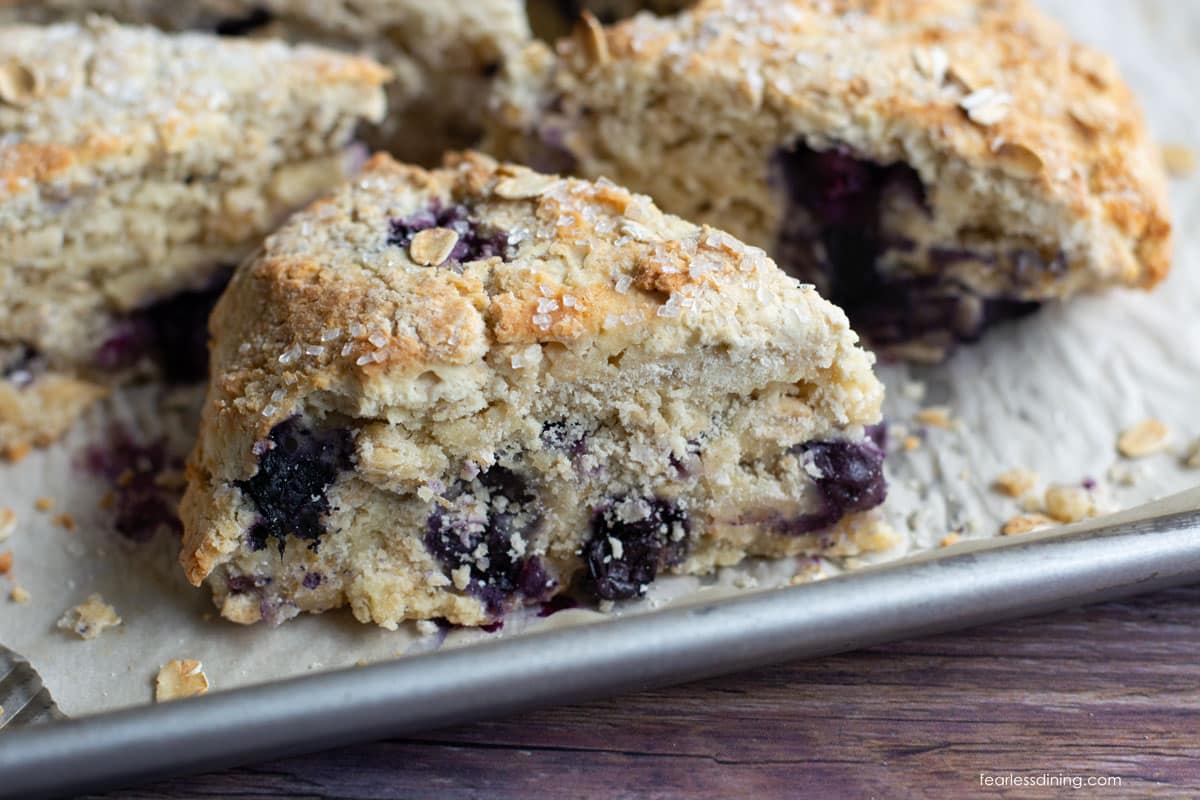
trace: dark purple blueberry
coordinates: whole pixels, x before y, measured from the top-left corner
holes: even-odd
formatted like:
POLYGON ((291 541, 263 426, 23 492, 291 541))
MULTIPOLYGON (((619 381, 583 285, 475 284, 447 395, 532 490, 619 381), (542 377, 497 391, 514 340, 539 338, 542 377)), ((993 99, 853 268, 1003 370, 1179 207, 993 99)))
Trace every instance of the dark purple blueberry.
POLYGON ((492 614, 501 613, 510 596, 520 593, 533 600, 548 595, 555 585, 536 556, 522 558, 515 546, 515 537, 528 544, 541 519, 540 505, 534 492, 520 475, 504 467, 494 466, 469 481, 459 481, 445 493, 451 508, 436 506, 428 520, 424 541, 427 548, 438 558, 448 573, 467 565, 470 573, 468 590, 482 600, 492 614))
POLYGON ((503 619, 498 619, 490 623, 479 626, 479 629, 487 633, 495 633, 503 629, 504 625, 503 619))
POLYGON ((214 30, 217 35, 232 37, 244 36, 269 25, 273 20, 273 16, 266 8, 256 7, 243 16, 222 19, 216 23, 214 30))
POLYGON ((320 573, 310 572, 305 575, 303 582, 303 586, 311 591, 315 589, 323 582, 323 577, 320 573))
POLYGON ((178 293, 153 305, 141 312, 154 331, 154 357, 168 381, 175 383, 192 383, 202 381, 208 376, 208 318, 233 274, 230 268, 218 272, 205 287, 178 293))
POLYGON ((1081 483, 1082 488, 1088 491, 1094 491, 1097 487, 1097 482, 1094 478, 1090 477, 1085 477, 1081 483))
POLYGON ((469 207, 459 204, 446 207, 436 205, 403 218, 391 219, 387 244, 406 248, 419 231, 437 227, 454 230, 460 238, 447 259, 460 264, 495 257, 506 260, 510 257, 508 234, 474 221, 469 207))
POLYGON ((95 367, 104 371, 114 371, 127 369, 138 363, 154 349, 154 331, 152 325, 141 316, 132 316, 115 321, 107 336, 95 351, 92 358, 95 367))
POLYGON ((170 451, 164 438, 146 443, 138 441, 125 431, 114 429, 104 444, 93 446, 84 452, 82 466, 91 473, 105 478, 112 484, 111 507, 116 531, 130 540, 141 542, 150 541, 159 530, 164 529, 179 533, 183 530, 177 512, 180 493, 175 483, 162 481, 159 476, 165 471, 183 470, 183 457, 170 451))
POLYGON ((794 452, 809 462, 822 476, 814 479, 820 503, 819 510, 786 522, 782 527, 789 533, 800 534, 821 530, 835 524, 849 513, 868 510, 881 504, 887 496, 887 485, 883 470, 885 452, 879 439, 882 426, 875 426, 875 430, 868 429, 868 438, 857 442, 838 440, 810 442, 794 448, 794 452))
POLYGON ((583 555, 588 571, 588 586, 597 597, 607 600, 626 599, 641 596, 663 567, 679 563, 685 556, 689 545, 690 525, 686 511, 673 502, 656 498, 646 498, 639 501, 619 500, 595 512, 592 518, 590 537, 583 547, 583 555))
POLYGON ((203 380, 207 374, 208 352, 208 317, 232 275, 232 269, 224 269, 217 272, 205 287, 182 291, 116 320, 108 336, 93 354, 93 365, 104 372, 129 369, 144 359, 150 359, 157 365, 167 380, 173 383, 193 383, 203 380))
POLYGON ((46 369, 46 362, 34 348, 22 343, 13 348, 9 356, 3 361, 2 377, 18 389, 22 389, 33 383, 46 369))
POLYGON ((250 575, 243 574, 231 576, 227 579, 227 585, 230 592, 234 594, 244 594, 258 589, 271 583, 272 579, 268 576, 260 575, 250 575))
POLYGON ((579 607, 578 601, 566 594, 560 594, 543 603, 537 615, 544 618, 559 612, 579 607))
POLYGON ((322 517, 331 509, 326 491, 342 471, 352 467, 353 442, 351 433, 344 429, 317 430, 306 427, 297 415, 277 424, 268 435, 273 446, 260 456, 257 471, 251 478, 233 482, 254 504, 260 516, 248 535, 250 547, 261 550, 269 537, 276 537, 281 553, 288 535, 309 541, 314 550, 325 528, 322 517))
MULTIPOLYGON (((952 347, 955 341, 973 341, 992 324, 1028 314, 1039 306, 1036 302, 984 296, 958 283, 946 269, 957 260, 974 259, 996 264, 996 255, 960 250, 932 250, 927 257, 940 274, 926 277, 881 273, 878 262, 885 253, 910 253, 915 244, 884 230, 881 209, 885 192, 905 192, 924 208, 924 188, 916 172, 903 163, 883 165, 859 159, 843 146, 820 152, 799 143, 775 154, 773 172, 786 190, 790 205, 778 235, 776 254, 781 265, 798 278, 815 283, 830 300, 845 309, 856 329, 877 346, 924 340, 952 347)), ((1018 250, 996 265, 1021 282, 1035 283, 1044 273, 1063 270, 1061 253, 1048 261, 1032 250, 1018 250)))

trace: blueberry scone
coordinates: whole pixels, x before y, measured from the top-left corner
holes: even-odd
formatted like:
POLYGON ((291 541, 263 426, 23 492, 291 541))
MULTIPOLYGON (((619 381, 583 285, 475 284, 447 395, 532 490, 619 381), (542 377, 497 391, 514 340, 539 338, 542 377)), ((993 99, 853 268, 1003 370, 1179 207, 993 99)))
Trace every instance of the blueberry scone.
POLYGON ((67 18, 80 19, 91 11, 108 14, 123 22, 150 24, 169 30, 203 30, 227 36, 278 37, 294 42, 308 42, 350 52, 366 52, 389 68, 395 77, 388 87, 388 116, 364 135, 372 145, 385 147, 406 160, 429 164, 438 161, 446 147, 465 147, 478 141, 491 85, 503 60, 527 44, 531 37, 523 0, 365 0, 351 3, 340 0, 63 0, 0 0, 0 20, 6 16, 43 21, 67 18))
POLYGON ((206 35, 169 36, 152 30, 94 22, 82 25, 0 27, 0 311, 0 449, 13 456, 56 437, 110 385, 137 370, 147 355, 157 355, 170 376, 204 371, 204 322, 214 294, 232 265, 243 259, 284 216, 333 186, 362 161, 352 142, 357 122, 382 117, 385 69, 368 60, 307 47, 227 41, 206 35))
POLYGON ((957 341, 975 339, 989 323, 1029 312, 1040 303, 1107 286, 1150 287, 1168 270, 1170 229, 1161 165, 1133 96, 1108 58, 1078 43, 1025 0, 702 0, 691 9, 666 18, 645 14, 606 28, 590 18, 554 50, 536 43, 507 65, 488 148, 505 157, 589 177, 603 175, 650 195, 668 212, 723 227, 748 242, 766 248, 787 271, 818 286, 875 346, 903 356, 938 360, 957 341))
POLYGON ((875 508, 886 496, 878 427, 882 389, 843 312, 780 271, 763 252, 713 228, 692 225, 611 183, 556 178, 468 153, 431 172, 375 156, 357 181, 291 218, 235 276, 212 316, 213 366, 197 447, 189 461, 181 561, 193 584, 208 580, 223 615, 237 622, 273 621, 349 604, 356 618, 391 628, 404 619, 444 618, 465 625, 489 623, 515 604, 547 600, 573 583, 606 601, 639 596, 660 572, 703 573, 752 555, 841 554, 877 549, 893 543, 875 508))

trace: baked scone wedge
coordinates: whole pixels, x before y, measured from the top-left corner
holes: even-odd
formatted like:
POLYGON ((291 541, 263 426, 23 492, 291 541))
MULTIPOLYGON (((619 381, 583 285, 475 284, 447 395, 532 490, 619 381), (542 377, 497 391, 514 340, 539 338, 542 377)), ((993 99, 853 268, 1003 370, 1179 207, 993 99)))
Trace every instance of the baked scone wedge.
POLYGON ((167 35, 154 30, 94 21, 84 25, 0 26, 0 242, 0 449, 13 455, 58 437, 88 404, 137 368, 146 353, 157 349, 168 374, 204 373, 205 319, 216 289, 234 266, 286 215, 338 183, 364 159, 353 143, 357 123, 382 117, 387 70, 367 59, 277 42, 234 42, 207 35, 167 35))
POLYGON ((1134 98, 1109 58, 1077 42, 1026 0, 702 0, 691 9, 667 18, 644 14, 606 28, 590 20, 554 50, 538 44, 508 63, 488 148, 502 157, 591 177, 603 175, 653 197, 666 211, 717 226, 769 251, 784 269, 811 283, 847 311, 856 329, 875 346, 907 357, 937 360, 957 341, 975 339, 989 323, 1031 311, 1037 304, 1108 286, 1151 287, 1169 270, 1170 229, 1162 165, 1134 98))
POLYGON ((224 36, 275 37, 371 55, 390 69, 395 77, 387 86, 389 115, 363 134, 372 146, 386 148, 406 161, 435 164, 447 148, 461 148, 478 143, 489 92, 502 62, 532 40, 523 0, 360 0, 354 3, 329 0, 0 0, 0 18, 48 21, 83 18, 90 13, 104 13, 126 23, 151 24, 167 30, 193 30, 213 32, 224 36))
POLYGON ((432 172, 374 156, 359 179, 290 219, 237 274, 212 315, 213 370, 181 512, 185 530, 181 561, 191 583, 208 582, 223 616, 245 624, 349 605, 357 619, 391 628, 404 619, 443 618, 464 626, 493 622, 514 604, 547 600, 579 577, 601 599, 635 598, 660 572, 703 573, 750 556, 861 552, 893 543, 875 510, 886 494, 878 429, 882 389, 842 312, 776 268, 765 254, 716 229, 691 225, 612 183, 559 179, 469 153, 432 172))

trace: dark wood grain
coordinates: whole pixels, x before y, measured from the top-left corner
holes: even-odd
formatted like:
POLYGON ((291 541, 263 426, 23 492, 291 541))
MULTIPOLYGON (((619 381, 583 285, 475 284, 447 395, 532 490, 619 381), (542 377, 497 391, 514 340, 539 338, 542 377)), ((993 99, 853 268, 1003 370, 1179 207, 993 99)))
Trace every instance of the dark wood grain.
POLYGON ((626 797, 1061 797, 1195 796, 1200 789, 1200 586, 1018 622, 912 641, 583 705, 543 710, 511 718, 180 780, 118 793, 127 798, 208 797, 435 798, 626 797), (1010 773, 1121 777, 1120 788, 984 787, 979 773, 1010 773))

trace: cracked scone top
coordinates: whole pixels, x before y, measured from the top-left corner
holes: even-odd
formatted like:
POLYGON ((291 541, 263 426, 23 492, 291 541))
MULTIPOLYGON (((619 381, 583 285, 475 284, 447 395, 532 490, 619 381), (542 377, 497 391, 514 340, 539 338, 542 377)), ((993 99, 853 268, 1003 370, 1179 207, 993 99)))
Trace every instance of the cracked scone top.
POLYGON ((276 42, 236 42, 200 34, 172 35, 94 20, 84 25, 0 26, 0 256, 0 447, 15 455, 58 436, 80 412, 147 352, 163 344, 166 373, 203 371, 205 300, 226 271, 249 253, 284 216, 339 182, 355 164, 350 147, 358 121, 381 117, 387 71, 368 59, 276 42))
POLYGON ((859 552, 891 544, 874 508, 885 495, 878 424, 882 391, 842 312, 777 269, 765 254, 716 229, 692 225, 611 183, 561 179, 468 153, 431 172, 375 156, 358 179, 291 218, 237 274, 213 313, 213 372, 181 511, 186 534, 180 560, 193 584, 208 580, 224 617, 246 623, 349 605, 358 619, 393 628, 400 620, 443 617, 458 624, 485 624, 516 603, 547 600, 577 578, 599 599, 635 598, 661 572, 702 573, 752 555, 859 552))
POLYGON ((1070 39, 1064 30, 1024 0, 702 0, 690 10, 667 18, 645 15, 605 28, 591 20, 553 50, 537 44, 509 63, 488 148, 502 156, 587 176, 603 175, 650 195, 667 211, 717 226, 770 251, 783 268, 817 285, 874 345, 911 357, 939 358, 958 340, 975 338, 991 322, 1024 313, 1038 303, 1105 286, 1150 287, 1168 271, 1170 233, 1163 172, 1137 104, 1109 58, 1070 39))

